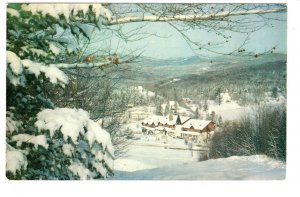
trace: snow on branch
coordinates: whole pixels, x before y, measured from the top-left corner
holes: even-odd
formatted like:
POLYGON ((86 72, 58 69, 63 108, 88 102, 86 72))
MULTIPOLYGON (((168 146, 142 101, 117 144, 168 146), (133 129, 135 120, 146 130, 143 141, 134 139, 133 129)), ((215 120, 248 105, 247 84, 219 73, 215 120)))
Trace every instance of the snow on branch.
POLYGON ((39 145, 47 149, 49 145, 48 144, 45 135, 40 135, 36 136, 27 134, 17 134, 19 135, 15 135, 12 137, 12 141, 17 141, 17 146, 21 146, 22 143, 30 143, 34 145, 37 150, 38 145, 39 145))
POLYGON ((14 9, 11 8, 7 8, 7 13, 11 15, 11 16, 20 17, 20 15, 18 11, 14 9))
POLYGON ((60 85, 64 85, 68 83, 68 77, 60 70, 54 65, 53 64, 48 66, 42 63, 33 62, 33 61, 26 59, 21 61, 24 67, 26 67, 28 71, 36 75, 34 76, 38 77, 42 71, 45 75, 50 81, 50 82, 55 84, 59 82, 62 84, 60 85))
POLYGON ((284 8, 275 8, 277 9, 261 10, 263 9, 246 10, 231 12, 224 11, 212 15, 210 14, 206 14, 196 15, 198 14, 192 15, 183 15, 163 16, 133 16, 128 16, 114 19, 109 21, 107 25, 112 25, 128 23, 135 22, 143 22, 141 21, 148 22, 160 22, 177 21, 190 22, 200 20, 209 20, 220 19, 226 17, 245 15, 262 14, 274 13, 279 12, 284 12, 288 9, 284 8))
POLYGON ((29 11, 35 14, 41 13, 44 16, 49 15, 57 19, 59 19, 60 15, 63 15, 69 23, 69 19, 72 14, 75 16, 81 11, 85 14, 89 11, 91 5, 92 9, 93 13, 94 12, 96 16, 101 16, 107 19, 111 19, 112 15, 111 12, 100 4, 58 4, 52 3, 54 4, 23 4, 21 8, 25 11, 29 11))
POLYGON ((23 67, 21 61, 21 59, 14 53, 10 51, 6 51, 6 55, 7 63, 9 64, 10 68, 15 75, 18 75, 22 73, 23 71, 23 67))
MULTIPOLYGON (((37 79, 41 73, 44 73, 46 77, 50 80, 51 83, 55 84, 59 84, 64 87, 68 82, 69 80, 66 74, 59 69, 85 68, 99 67, 102 70, 107 68, 108 66, 113 64, 117 65, 119 64, 126 63, 132 60, 121 60, 119 56, 115 54, 105 57, 101 60, 95 60, 95 57, 89 56, 84 60, 86 62, 69 64, 67 63, 59 63, 46 65, 45 63, 36 62, 26 59, 21 60, 14 52, 8 51, 6 52, 7 58, 7 63, 11 71, 7 76, 12 84, 16 85, 23 84, 25 79, 23 75, 24 70, 35 75, 37 79)), ((58 48, 54 48, 54 53, 59 53, 58 48)))
POLYGON ((98 123, 96 123, 89 118, 89 113, 81 109, 59 108, 55 109, 46 109, 42 111, 37 114, 37 120, 34 125, 40 130, 38 131, 45 130, 49 130, 51 138, 55 134, 53 133, 60 131, 63 135, 65 142, 69 137, 76 145, 79 134, 84 135, 88 142, 91 147, 95 141, 102 145, 103 149, 108 151, 113 157, 114 150, 111 142, 109 133, 102 129, 98 123), (85 133, 85 129, 87 130, 85 133))
POLYGON ((74 147, 70 144, 64 144, 62 147, 63 153, 67 156, 71 157, 74 153, 74 147))
POLYGON ((56 57, 61 51, 62 50, 58 47, 57 47, 55 43, 51 42, 49 44, 49 48, 53 53, 56 57))
POLYGON ((34 125, 40 130, 49 130, 51 138, 57 132, 61 132, 65 141, 69 138, 71 139, 73 143, 64 144, 62 147, 63 154, 71 158, 71 164, 68 168, 76 175, 81 179, 92 179, 95 172, 91 171, 87 164, 82 163, 77 160, 72 160, 72 158, 76 151, 83 152, 81 143, 79 143, 79 135, 81 134, 87 142, 87 147, 88 145, 90 149, 90 153, 94 156, 92 158, 88 159, 88 163, 92 165, 95 170, 103 177, 106 178, 109 171, 113 170, 114 161, 113 160, 114 154, 114 150, 109 133, 102 129, 100 125, 89 118, 89 113, 81 109, 59 108, 54 109, 46 109, 37 114, 37 120, 34 125))
POLYGON ((15 175, 16 175, 16 172, 22 169, 26 169, 28 164, 27 162, 27 158, 26 157, 21 150, 16 149, 11 146, 7 144, 6 147, 6 171, 10 171, 11 172, 15 175))
POLYGON ((22 76, 24 69, 25 68, 27 72, 34 74, 38 79, 38 76, 42 73, 44 73, 46 77, 50 80, 50 82, 55 84, 59 83, 63 86, 68 83, 68 78, 66 74, 57 68, 58 67, 53 64, 47 66, 43 63, 34 62, 28 59, 21 60, 14 52, 10 51, 6 51, 7 64, 9 67, 11 71, 9 71, 7 76, 12 84, 16 85, 23 84, 19 81, 25 76, 22 76))
POLYGON ((97 67, 101 69, 102 70, 113 64, 118 65, 118 64, 127 63, 131 61, 132 60, 123 60, 116 54, 112 54, 114 55, 107 56, 103 58, 100 60, 96 60, 96 57, 94 56, 89 56, 85 57, 84 62, 80 63, 74 63, 72 64, 64 63, 50 64, 50 66, 52 65, 58 68, 68 69, 77 68, 88 68, 97 67))
POLYGON ((81 180, 93 179, 92 178, 93 176, 91 171, 85 167, 82 163, 77 162, 75 163, 75 162, 73 163, 68 167, 74 174, 79 176, 81 180))
POLYGON ((20 121, 15 120, 14 114, 12 112, 8 111, 6 111, 6 130, 7 134, 11 134, 15 132, 18 132, 20 127, 22 126, 22 122, 20 121))
MULTIPOLYGON (((286 12, 287 8, 261 9, 244 10, 236 11, 230 11, 232 12, 224 11, 213 14, 194 14, 190 15, 186 14, 172 14, 164 16, 153 15, 131 16, 126 16, 118 18, 114 17, 111 11, 105 7, 100 4, 23 4, 22 7, 23 10, 32 12, 34 14, 40 13, 44 16, 48 15, 52 16, 58 20, 60 15, 64 16, 68 22, 71 15, 75 16, 81 11, 85 14, 89 11, 90 7, 97 17, 103 17, 107 20, 101 22, 105 25, 113 25, 129 23, 134 22, 162 22, 177 21, 190 22, 198 20, 207 20, 220 19, 226 17, 245 15, 262 14, 274 13, 279 12, 286 12)), ((11 13, 11 10, 8 11, 11 13)))
POLYGON ((80 133, 84 135, 84 126, 86 125, 89 118, 89 114, 83 110, 82 109, 76 110, 77 109, 61 108, 57 108, 55 109, 46 109, 38 113, 37 116, 38 121, 34 124, 40 131, 43 130, 49 130, 51 138, 52 136, 53 138, 54 133, 60 130, 64 137, 65 142, 69 136, 75 144, 80 133))

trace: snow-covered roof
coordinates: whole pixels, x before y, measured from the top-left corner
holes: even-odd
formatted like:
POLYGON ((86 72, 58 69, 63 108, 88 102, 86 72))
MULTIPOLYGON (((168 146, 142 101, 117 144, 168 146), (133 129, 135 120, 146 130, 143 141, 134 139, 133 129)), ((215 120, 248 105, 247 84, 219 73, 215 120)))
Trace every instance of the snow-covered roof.
POLYGON ((171 121, 170 119, 169 121, 170 115, 168 115, 167 117, 166 115, 167 121, 166 123, 169 125, 175 125, 176 123, 177 116, 175 115, 171 115, 173 116, 171 121))
POLYGON ((152 115, 148 117, 142 121, 142 122, 146 124, 146 123, 150 124, 155 123, 153 124, 158 125, 158 123, 171 125, 175 125, 176 123, 177 116, 173 115, 173 120, 169 120, 169 116, 162 116, 152 115))
POLYGON ((190 117, 186 116, 181 116, 179 115, 181 122, 182 123, 186 122, 187 120, 192 119, 190 117))
POLYGON ((152 115, 150 116, 144 120, 142 122, 150 124, 154 123, 156 126, 159 122, 160 123, 164 124, 168 122, 168 117, 162 116, 152 115))
MULTIPOLYGON (((155 123, 153 124, 158 125, 158 123, 170 125, 175 125, 177 120, 178 115, 173 115, 172 114, 173 118, 172 120, 169 120, 169 115, 167 116, 160 116, 156 115, 152 115, 148 117, 142 121, 145 125, 146 123, 150 124, 155 123)), ((182 123, 183 123, 189 120, 191 118, 187 116, 181 116, 179 115, 181 122, 182 123)))
MULTIPOLYGON (((184 128, 190 128, 192 125, 194 129, 198 130, 202 130, 212 121, 207 120, 191 119, 190 117, 184 116, 179 116, 181 120, 181 123, 185 123, 181 126, 184 128)), ((148 123, 149 125, 154 124, 156 127, 160 123, 164 125, 166 124, 169 125, 175 125, 178 115, 173 115, 173 120, 169 121, 169 116, 164 116, 152 115, 142 121, 145 125, 146 124, 148 123)))
POLYGON ((193 128, 198 130, 202 130, 212 121, 206 120, 191 119, 189 120, 181 126, 184 128, 191 128, 189 127, 193 126, 193 128))

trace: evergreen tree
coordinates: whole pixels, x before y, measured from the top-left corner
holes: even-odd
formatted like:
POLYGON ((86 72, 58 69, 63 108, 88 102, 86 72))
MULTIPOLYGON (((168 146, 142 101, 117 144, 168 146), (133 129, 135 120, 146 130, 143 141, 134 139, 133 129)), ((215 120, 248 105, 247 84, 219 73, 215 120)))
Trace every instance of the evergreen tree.
POLYGON ((221 98, 221 88, 217 88, 215 95, 215 99, 219 105, 222 103, 221 98))
POLYGON ((181 125, 182 124, 179 114, 177 116, 176 123, 177 125, 181 125))
POLYGON ((203 111, 207 111, 208 109, 208 103, 206 99, 203 105, 203 111))
POLYGON ((213 112, 212 110, 210 119, 214 122, 216 122, 216 114, 214 110, 213 112))
POLYGON ((173 119, 173 115, 172 110, 170 110, 169 117, 169 121, 172 121, 173 119))
POLYGON ((195 113, 195 119, 199 119, 199 110, 200 109, 196 108, 195 113))
POLYGON ((168 100, 166 105, 165 108, 164 112, 164 116, 167 116, 170 112, 170 107, 169 100, 168 100))
POLYGON ((273 87, 272 92, 272 96, 273 98, 277 98, 278 96, 278 88, 277 87, 273 87))
POLYGON ((155 111, 156 115, 162 115, 162 106, 160 101, 158 98, 156 105, 155 111))
POLYGON ((223 126, 223 122, 221 114, 218 119, 218 123, 219 127, 222 127, 223 126))
MULTIPOLYGON (((65 88, 69 81, 68 77, 60 68, 74 67, 74 64, 65 64, 67 57, 77 56, 76 48, 70 48, 71 39, 90 39, 87 25, 80 23, 81 19, 93 24, 95 19, 99 17, 93 10, 94 6, 70 4, 55 8, 55 4, 8 4, 7 21, 7 45, 6 52, 7 62, 6 123, 6 174, 9 179, 102 179, 112 174, 114 153, 109 134, 96 123, 89 118, 89 114, 81 109, 58 108, 47 96, 49 86, 65 88), (69 32, 69 40, 61 40, 58 35, 59 28, 69 32), (64 12, 51 12, 51 10, 64 8, 64 12)), ((81 63, 81 66, 87 66, 87 63, 81 63)), ((100 3, 96 9, 100 9, 100 3)))
POLYGON ((177 114, 178 108, 178 103, 179 102, 175 101, 175 110, 177 114))
POLYGON ((198 106, 199 110, 203 109, 202 108, 202 104, 200 100, 198 106))

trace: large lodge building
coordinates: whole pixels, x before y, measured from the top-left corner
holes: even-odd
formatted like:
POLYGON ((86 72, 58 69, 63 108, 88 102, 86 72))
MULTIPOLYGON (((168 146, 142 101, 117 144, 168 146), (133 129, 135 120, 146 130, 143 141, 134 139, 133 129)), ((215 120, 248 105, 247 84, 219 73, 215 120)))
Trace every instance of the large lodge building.
POLYGON ((215 126, 214 122, 207 120, 191 119, 193 118, 177 115, 177 118, 175 115, 163 116, 159 116, 153 115, 149 117, 142 121, 142 128, 144 132, 150 132, 155 133, 155 131, 164 131, 166 135, 167 133, 173 135, 177 137, 185 137, 189 136, 196 137, 200 135, 201 134, 209 134, 210 132, 215 130, 215 126))

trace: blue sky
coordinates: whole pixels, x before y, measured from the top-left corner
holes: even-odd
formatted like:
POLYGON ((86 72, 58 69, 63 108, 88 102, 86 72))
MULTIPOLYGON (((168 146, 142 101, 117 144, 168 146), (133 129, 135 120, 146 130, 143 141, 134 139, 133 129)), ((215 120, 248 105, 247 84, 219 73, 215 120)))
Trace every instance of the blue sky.
MULTIPOLYGON (((154 23, 148 23, 146 27, 144 28, 144 32, 151 33, 155 33, 164 38, 154 36, 135 42, 130 42, 119 45, 124 51, 124 48, 129 49, 133 49, 143 48, 143 55, 146 56, 163 59, 168 58, 185 57, 194 55, 193 51, 191 50, 189 46, 180 34, 169 25, 165 23, 158 22, 154 23)), ((259 53, 270 49, 274 46, 276 46, 276 51, 279 52, 286 53, 287 49, 287 21, 271 21, 273 27, 268 26, 263 28, 258 31, 251 34, 250 39, 246 47, 246 51, 252 51, 259 53)), ((225 45, 221 48, 219 50, 226 52, 228 52, 234 49, 241 44, 245 36, 237 33, 231 33, 232 38, 229 44, 225 45)), ((202 31, 193 31, 188 33, 192 39, 198 39, 204 42, 213 42, 217 39, 215 35, 210 33, 206 33, 202 31)), ((271 15, 279 18, 286 19, 286 13, 277 13, 271 15)), ((137 26, 139 24, 128 24, 125 28, 131 29, 137 26)), ((202 51, 202 55, 209 56, 214 56, 213 54, 202 51)))

